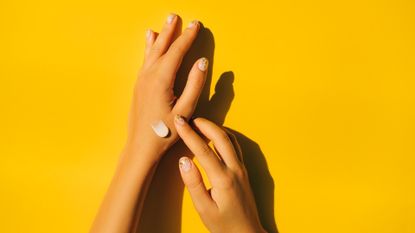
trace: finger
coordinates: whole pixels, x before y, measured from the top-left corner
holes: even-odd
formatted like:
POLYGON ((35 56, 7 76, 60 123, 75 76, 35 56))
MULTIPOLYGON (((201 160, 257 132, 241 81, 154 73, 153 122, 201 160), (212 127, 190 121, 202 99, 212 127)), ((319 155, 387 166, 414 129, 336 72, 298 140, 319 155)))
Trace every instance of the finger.
MULTIPOLYGON (((172 38, 171 42, 174 42, 182 33, 182 21, 179 15, 177 18, 177 20, 174 32, 172 38)), ((171 47, 171 44, 170 45, 171 47)))
POLYGON ((164 25, 162 30, 157 38, 154 43, 152 47, 149 55, 149 59, 151 62, 158 58, 166 52, 170 45, 174 36, 178 19, 178 16, 174 14, 170 14, 167 18, 165 25, 164 25))
POLYGON ((188 118, 192 115, 197 104, 200 95, 203 89, 206 77, 208 64, 208 60, 206 58, 202 58, 197 60, 190 71, 187 81, 186 85, 174 108, 175 111, 188 118))
POLYGON ((200 25, 198 21, 194 20, 188 26, 178 38, 172 43, 170 47, 166 53, 166 68, 173 72, 177 72, 183 59, 183 58, 191 46, 193 42, 197 36, 197 34, 200 28, 200 25))
POLYGON ((145 60, 147 60, 150 53, 152 47, 158 35, 158 33, 154 32, 150 29, 147 29, 146 32, 146 38, 145 55, 145 60))
POLYGON ((242 164, 244 163, 243 159, 243 155, 242 150, 235 135, 229 130, 230 129, 225 128, 224 129, 227 133, 234 147, 239 160, 243 163, 242 164))
POLYGON ((208 145, 190 126, 180 115, 176 115, 174 122, 177 132, 187 146, 192 152, 196 157, 205 171, 208 177, 211 182, 215 182, 219 180, 224 174, 224 165, 219 159, 212 149, 208 145))
POLYGON ((220 156, 226 165, 231 169, 236 168, 240 168, 241 163, 240 162, 234 147, 228 135, 222 128, 218 126, 214 123, 206 119, 202 118, 196 118, 193 122, 195 126, 205 136, 212 141, 220 156))
POLYGON ((179 166, 182 179, 189 192, 196 210, 200 213, 213 208, 216 206, 213 200, 207 190, 199 170, 195 164, 187 157, 182 157, 179 161, 179 166))

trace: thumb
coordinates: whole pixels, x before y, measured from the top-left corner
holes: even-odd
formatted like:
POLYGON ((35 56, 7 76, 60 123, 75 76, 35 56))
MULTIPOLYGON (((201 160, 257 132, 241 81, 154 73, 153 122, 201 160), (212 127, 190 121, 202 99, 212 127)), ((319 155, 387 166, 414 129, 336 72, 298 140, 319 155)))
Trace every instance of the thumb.
POLYGON ((207 190, 203 181, 202 177, 198 168, 188 157, 182 157, 179 161, 179 166, 182 179, 184 183, 187 188, 192 199, 194 205, 196 209, 199 213, 203 213, 215 207, 214 202, 207 190))

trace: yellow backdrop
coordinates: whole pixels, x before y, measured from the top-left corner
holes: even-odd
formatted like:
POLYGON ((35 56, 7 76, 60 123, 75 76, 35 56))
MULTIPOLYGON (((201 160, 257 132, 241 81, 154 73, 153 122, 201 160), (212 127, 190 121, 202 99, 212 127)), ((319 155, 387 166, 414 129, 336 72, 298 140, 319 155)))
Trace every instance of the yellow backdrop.
MULTIPOLYGON (((182 16, 184 25, 194 19, 199 19, 209 31, 205 39, 210 45, 205 48, 214 57, 210 95, 217 94, 213 111, 219 122, 225 117, 224 125, 244 135, 240 137, 246 149, 252 180, 265 224, 271 229, 274 215, 279 232, 288 233, 372 233, 413 233, 415 229, 415 4, 409 0, 370 1, 366 0, 338 1, 189 1, 98 1, 0 0, 0 232, 40 232, 44 233, 87 232, 113 174, 120 151, 124 145, 132 86, 143 57, 145 28, 159 31, 168 13, 175 12, 182 16)), ((185 191, 182 214, 182 232, 206 232, 185 191)))

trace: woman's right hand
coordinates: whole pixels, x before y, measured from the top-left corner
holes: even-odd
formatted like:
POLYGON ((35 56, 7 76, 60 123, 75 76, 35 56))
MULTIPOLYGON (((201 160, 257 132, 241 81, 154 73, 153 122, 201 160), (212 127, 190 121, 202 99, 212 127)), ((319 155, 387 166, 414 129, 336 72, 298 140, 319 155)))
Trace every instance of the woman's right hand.
POLYGON ((216 153, 210 148, 203 138, 199 136, 185 120, 182 116, 177 115, 175 119, 175 126, 179 135, 187 146, 194 154, 205 171, 212 186, 210 193, 206 188, 199 170, 189 158, 183 157, 179 160, 179 165, 182 178, 190 194, 195 207, 203 222, 210 232, 219 233, 224 233, 265 232, 260 222, 254 198, 250 186, 246 169, 243 164, 241 151, 233 135, 208 120, 202 118, 198 118, 193 121, 198 131, 212 141, 214 145, 216 153))

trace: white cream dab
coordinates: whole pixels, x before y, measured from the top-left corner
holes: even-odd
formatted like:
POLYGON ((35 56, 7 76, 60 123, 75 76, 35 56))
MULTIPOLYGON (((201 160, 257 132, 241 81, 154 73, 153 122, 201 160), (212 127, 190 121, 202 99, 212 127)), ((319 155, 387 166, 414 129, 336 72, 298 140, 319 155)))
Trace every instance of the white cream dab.
POLYGON ((157 136, 165 138, 164 137, 168 136, 169 132, 169 130, 165 123, 161 120, 160 120, 152 124, 150 125, 157 136))

